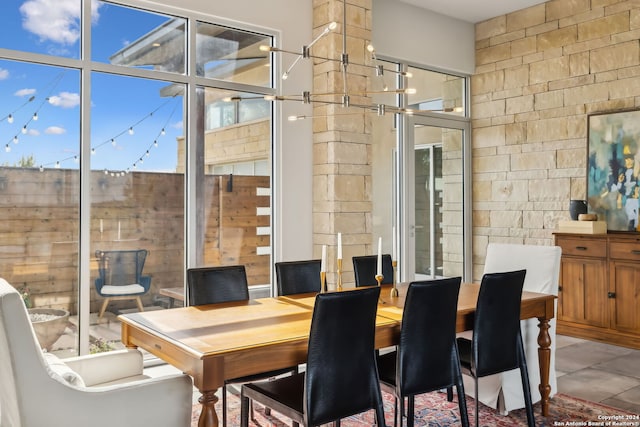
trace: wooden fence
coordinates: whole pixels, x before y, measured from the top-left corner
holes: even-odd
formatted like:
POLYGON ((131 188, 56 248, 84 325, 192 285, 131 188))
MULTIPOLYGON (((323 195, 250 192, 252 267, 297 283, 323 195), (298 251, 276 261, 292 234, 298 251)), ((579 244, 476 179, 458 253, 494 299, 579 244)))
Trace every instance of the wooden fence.
MULTIPOLYGON (((0 171, 0 276, 17 288, 27 287, 35 307, 67 308, 72 314, 77 312, 79 211, 79 174, 77 170, 49 169, 45 170, 3 167, 0 171)), ((97 311, 103 299, 95 293, 93 282, 97 276, 97 264, 93 256, 96 250, 148 249, 149 253, 143 272, 152 276, 151 291, 143 297, 145 305, 152 304, 160 288, 182 286, 184 278, 184 178, 183 174, 136 172, 114 177, 101 172, 91 172, 91 223, 90 227, 91 279, 91 311, 97 311)), ((269 177, 207 175, 204 184, 203 265, 223 265, 242 264, 246 266, 250 284, 264 284, 270 282, 270 215, 269 177)), ((129 307, 131 302, 113 302, 112 307, 129 307)))

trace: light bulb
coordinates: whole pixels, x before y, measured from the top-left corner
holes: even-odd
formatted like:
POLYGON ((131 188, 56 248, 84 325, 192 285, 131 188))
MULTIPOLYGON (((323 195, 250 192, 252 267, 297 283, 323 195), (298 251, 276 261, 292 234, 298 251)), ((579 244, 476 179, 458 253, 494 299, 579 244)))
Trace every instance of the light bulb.
POLYGON ((61 166, 59 161, 57 161, 55 165, 55 168, 60 169, 61 166))
POLYGON ((407 94, 416 94, 416 92, 417 92, 415 88, 409 88, 405 89, 404 93, 407 94))
POLYGON ((331 30, 333 30, 337 28, 337 23, 336 21, 332 21, 329 25, 328 28, 331 30))
POLYGON ((26 125, 24 125, 21 130, 22 134, 26 134, 27 133, 27 129, 26 125))
POLYGON ((74 156, 74 162, 78 163, 79 162, 79 158, 76 154, 76 156, 74 156))
POLYGON ((109 173, 107 169, 105 169, 104 172, 105 175, 108 175, 109 173))
POLYGON ((224 102, 230 102, 232 101, 232 97, 225 97, 221 100, 224 102))
POLYGON ((44 171, 44 169, 43 165, 40 165, 39 167, 39 171, 42 172, 44 171))
POLYGON ((165 135, 166 133, 164 128, 162 128, 161 133, 161 135, 165 135))
POLYGON ((375 49, 374 48, 372 44, 368 44, 367 47, 368 52, 374 52, 375 49))
POLYGON ((7 122, 9 123, 13 123, 14 121, 14 119, 12 115, 10 113, 9 116, 7 118, 7 122))
POLYGON ((139 160, 139 161, 142 165, 144 163, 144 159, 141 157, 139 160))
POLYGON ((276 96, 274 95, 265 95, 263 98, 264 100, 269 101, 274 101, 276 100, 276 96))
POLYGON ((151 153, 147 150, 145 154, 148 158, 150 154, 151 153))
POLYGON ((154 140, 154 143, 153 143, 155 147, 158 147, 158 143, 157 140, 154 140))
POLYGON ((265 45, 260 45, 259 48, 260 51, 265 52, 270 52, 271 50, 271 46, 265 45))
POLYGON ((38 119, 38 116, 37 111, 35 114, 34 112, 33 119, 35 121, 39 120, 38 119))
POLYGON ((9 144, 6 144, 5 149, 6 152, 10 152, 11 150, 11 148, 9 144))
POLYGON ((133 135, 134 133, 134 131, 132 127, 130 127, 128 131, 129 135, 133 135))
POLYGON ((16 144, 19 142, 18 136, 17 135, 13 137, 13 143, 16 144))
POLYGON ((95 155, 96 151, 95 148, 92 148, 91 150, 91 154, 94 155, 95 155))
POLYGON ((114 146, 115 148, 116 144, 116 140, 112 138, 111 141, 112 146, 114 146))
POLYGON ((287 80, 288 76, 288 72, 284 72, 286 73, 283 73, 282 78, 282 80, 287 80))

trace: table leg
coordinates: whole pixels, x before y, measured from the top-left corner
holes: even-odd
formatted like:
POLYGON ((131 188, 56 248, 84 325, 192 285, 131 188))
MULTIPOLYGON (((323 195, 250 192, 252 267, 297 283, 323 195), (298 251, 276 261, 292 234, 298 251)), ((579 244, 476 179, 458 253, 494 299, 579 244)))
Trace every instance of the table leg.
POLYGON ((217 396, 215 395, 215 391, 204 391, 198 401, 202 404, 202 410, 199 419, 198 423, 198 427, 219 427, 219 420, 217 415, 215 411, 215 404, 218 400, 217 396))
POLYGON ((538 351, 538 355, 540 374, 540 382, 539 389, 541 396, 541 401, 542 415, 546 417, 549 415, 549 397, 551 390, 549 382, 550 361, 551 353, 550 347, 551 345, 551 338, 548 331, 550 326, 549 323, 549 319, 543 318, 538 318, 540 331, 538 337, 538 343, 539 347, 538 351))

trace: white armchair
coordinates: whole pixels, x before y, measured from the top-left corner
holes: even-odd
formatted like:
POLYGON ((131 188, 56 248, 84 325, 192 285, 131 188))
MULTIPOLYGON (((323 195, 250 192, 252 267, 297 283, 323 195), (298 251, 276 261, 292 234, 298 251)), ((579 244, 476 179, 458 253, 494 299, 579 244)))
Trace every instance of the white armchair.
POLYGON ((130 349, 60 360, 53 355, 41 351, 20 294, 4 280, 0 278, 0 422, 3 427, 76 427, 139 426, 189 427, 191 421, 193 388, 191 377, 179 374, 156 378, 149 378, 143 375, 142 355, 138 350, 130 349))
MULTIPOLYGON (((561 248, 557 246, 544 246, 490 243, 487 248, 484 270, 484 274, 489 273, 511 271, 521 269, 526 269, 526 275, 523 290, 557 295, 560 269, 561 248)), ((502 412, 506 412, 525 407, 519 370, 516 370, 490 376, 479 378, 479 400, 486 405, 498 409, 502 412)), ((538 357, 538 345, 537 341, 539 330, 537 319, 529 319, 521 321, 521 327, 533 403, 540 401, 541 397, 538 387, 540 380, 538 357)), ((549 383, 551 387, 550 397, 557 393, 557 382, 555 370, 556 328, 556 322, 555 318, 550 321, 549 334, 551 338, 551 350, 549 383)), ((473 397, 474 389, 474 381, 469 377, 465 377, 465 391, 473 397)))

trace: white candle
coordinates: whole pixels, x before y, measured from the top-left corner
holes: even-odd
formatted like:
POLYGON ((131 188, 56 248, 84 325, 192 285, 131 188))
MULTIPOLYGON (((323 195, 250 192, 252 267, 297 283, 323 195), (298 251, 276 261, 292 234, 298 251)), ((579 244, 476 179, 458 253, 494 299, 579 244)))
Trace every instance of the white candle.
POLYGON ((321 272, 326 272, 326 261, 327 249, 326 245, 323 245, 322 248, 321 267, 321 272))
POLYGON ((377 273, 375 273, 379 276, 382 276, 382 241, 381 237, 379 237, 378 242, 377 265, 377 273))
POLYGON ((396 226, 392 227, 392 259, 393 261, 397 261, 397 247, 396 234, 395 227, 396 226))
POLYGON ((338 238, 337 255, 337 259, 342 259, 342 240, 341 233, 338 233, 338 238))
POLYGON ((121 223, 122 222, 118 221, 118 229, 117 240, 121 240, 121 223))

